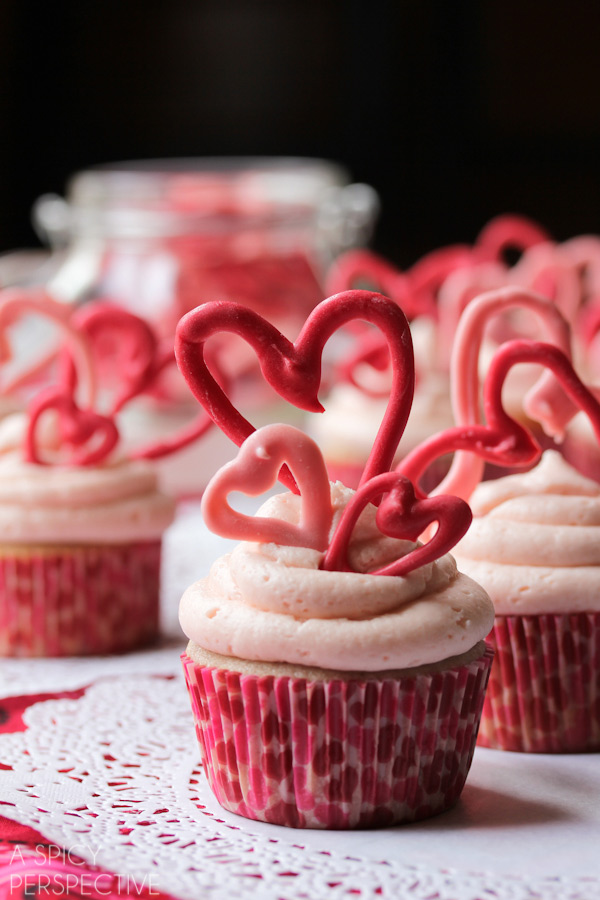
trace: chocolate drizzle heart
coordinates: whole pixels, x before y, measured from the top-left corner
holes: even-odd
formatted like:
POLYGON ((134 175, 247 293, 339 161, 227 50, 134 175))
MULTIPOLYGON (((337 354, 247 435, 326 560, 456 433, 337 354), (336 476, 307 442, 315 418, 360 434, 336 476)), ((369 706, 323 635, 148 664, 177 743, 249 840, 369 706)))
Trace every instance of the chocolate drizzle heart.
POLYGON ((358 489, 344 510, 322 564, 323 570, 352 571, 348 558, 348 550, 352 533, 360 515, 368 503, 373 503, 385 494, 376 514, 376 524, 383 535, 397 539, 417 541, 420 535, 433 523, 438 522, 438 528, 430 540, 402 557, 370 574, 393 576, 405 576, 411 571, 439 558, 449 551, 467 531, 472 519, 471 510, 466 502, 457 497, 442 495, 433 498, 417 499, 412 482, 400 473, 388 472, 375 477, 358 489))
MULTIPOLYGON (((241 336, 255 351, 264 377, 279 395, 299 408, 312 412, 322 412, 323 408, 318 398, 323 348, 333 333, 354 320, 362 320, 379 327, 387 340, 392 372, 390 399, 362 477, 361 483, 390 468, 409 415, 414 389, 414 363, 411 337, 406 316, 395 303, 382 295, 367 291, 353 290, 329 298, 318 305, 309 316, 297 340, 293 343, 257 313, 238 304, 223 301, 203 305, 184 316, 177 328, 175 347, 177 362, 193 393, 219 427, 239 446, 255 428, 233 405, 208 369, 205 358, 205 343, 213 335, 223 331, 241 336)), ((293 490, 297 488, 288 470, 281 470, 280 479, 293 490)))

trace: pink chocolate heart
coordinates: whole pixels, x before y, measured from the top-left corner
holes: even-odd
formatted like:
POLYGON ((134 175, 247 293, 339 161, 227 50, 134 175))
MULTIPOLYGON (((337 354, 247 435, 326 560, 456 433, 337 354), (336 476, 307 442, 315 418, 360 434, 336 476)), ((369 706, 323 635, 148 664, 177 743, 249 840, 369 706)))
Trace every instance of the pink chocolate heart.
POLYGON ((250 435, 244 442, 235 460, 225 465, 210 481, 203 496, 202 511, 207 526, 220 535, 235 539, 275 543, 281 545, 306 547, 322 551, 326 549, 333 514, 330 497, 330 488, 326 467, 318 446, 301 431, 289 425, 275 424, 266 426, 250 435), (301 518, 299 526, 280 519, 245 515, 233 509, 227 502, 228 494, 233 491, 241 491, 254 497, 268 490, 276 483, 279 471, 284 463, 288 464, 300 491, 301 499, 301 518))

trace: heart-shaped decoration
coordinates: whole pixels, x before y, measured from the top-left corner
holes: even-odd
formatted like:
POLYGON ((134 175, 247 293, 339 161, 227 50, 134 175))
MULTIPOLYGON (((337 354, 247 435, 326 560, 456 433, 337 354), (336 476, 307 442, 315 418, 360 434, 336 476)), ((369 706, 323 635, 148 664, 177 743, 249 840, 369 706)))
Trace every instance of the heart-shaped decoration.
POLYGON ((352 289, 358 284, 365 282, 377 288, 380 292, 394 300, 403 310, 409 319, 420 313, 413 304, 408 275, 384 258, 368 250, 356 249, 340 255, 331 266, 327 275, 326 291, 330 296, 352 289))
MULTIPOLYGON (((107 301, 96 301, 82 306, 74 312, 71 320, 72 324, 84 337, 91 348, 95 367, 101 382, 112 380, 119 383, 110 407, 111 413, 116 413, 131 399, 148 389, 155 379, 159 346, 155 333, 147 322, 134 314, 107 301)), ((71 354, 66 347, 61 355, 61 380, 65 387, 74 390, 77 380, 77 371, 71 354)))
MULTIPOLYGON (((115 415, 134 399, 155 389, 162 373, 176 364, 171 341, 159 342, 151 326, 145 320, 130 312, 106 301, 97 301, 85 305, 73 314, 72 324, 89 344, 101 385, 106 380, 103 375, 108 374, 113 381, 118 380, 118 387, 110 405, 110 415, 115 415)), ((194 442, 213 426, 212 419, 203 412, 175 434, 130 451, 129 456, 133 459, 157 459, 170 454, 194 442)), ((61 359, 62 382, 67 390, 74 391, 77 381, 77 373, 71 353, 65 350, 61 359)), ((211 357, 210 367, 221 385, 226 385, 226 380, 215 359, 211 357)))
MULTIPOLYGON (((579 410, 583 410, 589 418, 600 442, 600 403, 575 372, 569 359, 558 347, 545 343, 520 340, 507 342, 497 350, 491 362, 484 384, 484 408, 488 425, 472 424, 460 425, 433 436, 411 451, 397 467, 397 471, 407 476, 417 484, 424 471, 433 461, 450 452, 466 450, 480 459, 503 465, 513 466, 534 464, 541 455, 541 448, 531 433, 506 413, 501 400, 502 387, 509 371, 515 364, 530 363, 544 366, 553 374, 567 396, 561 399, 561 419, 564 418, 566 404, 571 409, 571 417, 579 410)), ((459 483, 453 485, 457 493, 468 498, 474 487, 469 481, 468 487, 459 483)))
POLYGON ((321 551, 326 550, 333 513, 330 496, 330 486, 324 460, 316 443, 297 428, 289 425, 276 424, 263 427, 253 433, 244 441, 236 458, 219 470, 206 487, 202 501, 202 510, 205 522, 210 529, 225 537, 242 540, 269 542, 289 546, 305 547, 321 551), (245 515, 233 509, 226 500, 230 492, 239 491, 255 497, 268 490, 276 483, 279 472, 284 463, 288 465, 299 488, 301 499, 301 516, 299 526, 276 518, 245 515))
MULTIPOLYGON (((58 327, 65 337, 72 356, 76 360, 84 386, 86 401, 90 406, 94 403, 96 387, 92 360, 87 343, 72 322, 72 307, 57 301, 43 290, 10 290, 4 291, 0 305, 0 363, 6 363, 12 359, 12 350, 6 331, 25 315, 30 314, 41 316, 49 320, 58 327)), ((32 380, 47 368, 57 355, 57 349, 52 349, 41 358, 38 354, 33 354, 30 364, 22 371, 2 384, 0 393, 5 395, 15 391, 32 380)))
POLYGON ((119 437, 118 431, 112 418, 101 415, 91 409, 82 409, 78 407, 71 393, 61 388, 51 387, 43 390, 34 398, 29 408, 29 418, 25 441, 25 457, 28 462, 45 465, 50 464, 40 455, 37 437, 37 430, 42 417, 49 411, 55 411, 58 415, 61 442, 76 448, 66 463, 75 466, 83 466, 96 465, 107 457, 117 444, 119 437))
MULTIPOLYGON (((362 477, 363 482, 390 468, 397 446, 406 426, 414 390, 414 361, 409 327, 404 313, 391 299, 368 291, 353 290, 333 296, 319 304, 310 314, 295 343, 291 342, 259 314, 238 304, 224 301, 204 304, 183 317, 177 329, 175 347, 177 362, 193 393, 219 427, 239 446, 254 431, 254 427, 234 407, 207 367, 204 346, 210 336, 223 331, 241 336, 256 352, 264 377, 279 395, 299 408, 313 412, 323 412, 318 396, 321 377, 321 360, 324 346, 335 331, 353 320, 362 320, 377 326, 386 337, 392 372, 390 399, 362 477)), ((290 471, 280 474, 280 479, 296 491, 290 471)))
POLYGON ((398 539, 416 541, 430 525, 437 522, 438 526, 432 538, 425 544, 417 547, 406 555, 371 574, 390 576, 405 576, 415 569, 439 558, 449 551, 467 531, 472 519, 471 511, 466 502, 457 497, 442 495, 418 500, 411 480, 396 472, 388 472, 375 477, 361 487, 346 506, 321 567, 327 570, 352 571, 348 561, 348 549, 352 533, 360 515, 368 503, 373 503, 385 494, 376 514, 376 524, 383 535, 398 539))
POLYGON ((370 329, 357 337, 356 343, 337 368, 337 376, 352 385, 366 395, 376 398, 380 398, 388 395, 390 378, 389 367, 389 356, 387 342, 381 333, 370 329), (365 367, 369 377, 364 377, 365 367))
POLYGON ((387 260, 367 250, 352 250, 340 256, 333 264, 328 274, 326 287, 328 292, 335 293, 350 289, 362 281, 368 282, 399 304, 409 319, 423 315, 437 320, 437 294, 442 284, 452 272, 490 259, 490 253, 482 247, 473 248, 468 245, 458 244, 437 249, 423 256, 407 271, 403 272, 387 260))
POLYGON ((487 259, 502 262, 507 250, 515 250, 521 253, 538 244, 552 240, 549 233, 536 222, 523 216, 512 214, 503 214, 494 218, 487 223, 478 235, 475 245, 476 249, 487 259))
MULTIPOLYGON (((561 313, 550 300, 519 288, 505 287, 479 295, 469 304, 461 317, 453 346, 450 377, 452 408, 457 426, 470 428, 481 424, 480 395, 479 356, 485 329, 490 320, 513 309, 526 310, 533 313, 544 329, 549 339, 566 353, 570 354, 570 334, 568 325, 561 313)), ((548 417, 547 409, 553 410, 553 422, 560 430, 560 418, 563 413, 568 417, 572 415, 570 403, 563 395, 550 372, 545 372, 525 398, 525 407, 530 417, 544 423, 548 417), (568 410, 561 410, 566 405, 568 410)), ((455 455, 449 472, 436 489, 434 493, 451 493, 467 499, 482 478, 484 467, 484 458, 476 453, 458 451, 455 455)), ((517 436, 517 444, 521 442, 521 450, 525 453, 529 436, 523 437, 522 429, 517 436)), ((402 467, 402 471, 415 481, 415 470, 402 467)), ((515 435, 516 422, 509 426, 510 433, 515 435)), ((493 407, 498 407, 500 396, 491 402, 493 407)), ((465 445, 469 450, 469 435, 465 436, 465 445)), ((472 442, 470 449, 476 450, 472 442)))

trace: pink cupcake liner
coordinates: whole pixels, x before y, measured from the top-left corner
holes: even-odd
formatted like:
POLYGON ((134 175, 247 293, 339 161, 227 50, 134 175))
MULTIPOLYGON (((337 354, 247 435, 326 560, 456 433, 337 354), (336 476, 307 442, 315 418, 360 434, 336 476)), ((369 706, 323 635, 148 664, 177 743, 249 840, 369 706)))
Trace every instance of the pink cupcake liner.
POLYGON ((157 636, 159 607, 160 540, 135 544, 70 547, 63 551, 0 556, 0 656, 19 656, 24 657, 84 655, 123 652, 148 643, 157 636))
POLYGON ((478 743, 482 746, 514 751, 555 753, 572 752, 587 752, 600 750, 600 613, 579 613, 520 616, 498 616, 488 639, 496 651, 483 711, 478 743))
POLYGON ((453 806, 461 793, 471 764, 493 651, 488 647, 478 660, 436 673, 394 679, 310 681, 284 676, 242 674, 196 663, 184 652, 182 658, 203 764, 211 788, 222 808, 249 818, 292 827, 340 829, 389 825, 426 818, 453 806))

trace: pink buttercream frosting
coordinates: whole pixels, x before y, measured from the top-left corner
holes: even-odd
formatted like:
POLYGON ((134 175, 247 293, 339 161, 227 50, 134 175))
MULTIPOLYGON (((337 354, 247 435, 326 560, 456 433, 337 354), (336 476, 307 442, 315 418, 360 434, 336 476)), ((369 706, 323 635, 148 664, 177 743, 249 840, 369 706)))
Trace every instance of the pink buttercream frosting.
POLYGON ((470 501, 475 516, 468 532, 455 548, 455 555, 460 568, 486 587, 499 615, 585 612, 600 611, 600 483, 582 476, 555 451, 545 451, 540 463, 528 473, 509 476, 479 485, 470 501))
MULTIPOLYGON (((99 466, 74 467, 68 466, 41 466, 24 461, 20 447, 26 424, 23 416, 10 416, 0 424, 0 543, 23 544, 105 543, 109 544, 156 540, 173 520, 174 501, 157 491, 155 471, 150 463, 116 459, 99 466)), ((52 445, 51 434, 49 430, 44 436, 45 443, 52 445)))
MULTIPOLYGON (((195 643, 208 650, 228 656, 268 662, 284 662, 330 669, 373 671, 406 668, 443 660, 469 650, 490 631, 494 612, 484 589, 457 571, 453 558, 448 554, 401 577, 368 574, 415 549, 416 543, 383 536, 375 523, 376 507, 368 504, 354 529, 348 553, 354 572, 320 570, 324 552, 315 549, 245 541, 215 562, 208 577, 188 588, 180 604, 180 622, 185 633, 195 643)), ((302 498, 290 492, 271 497, 256 514, 298 525, 302 518, 302 498)), ((354 492, 337 483, 331 486, 332 533, 354 492)))

